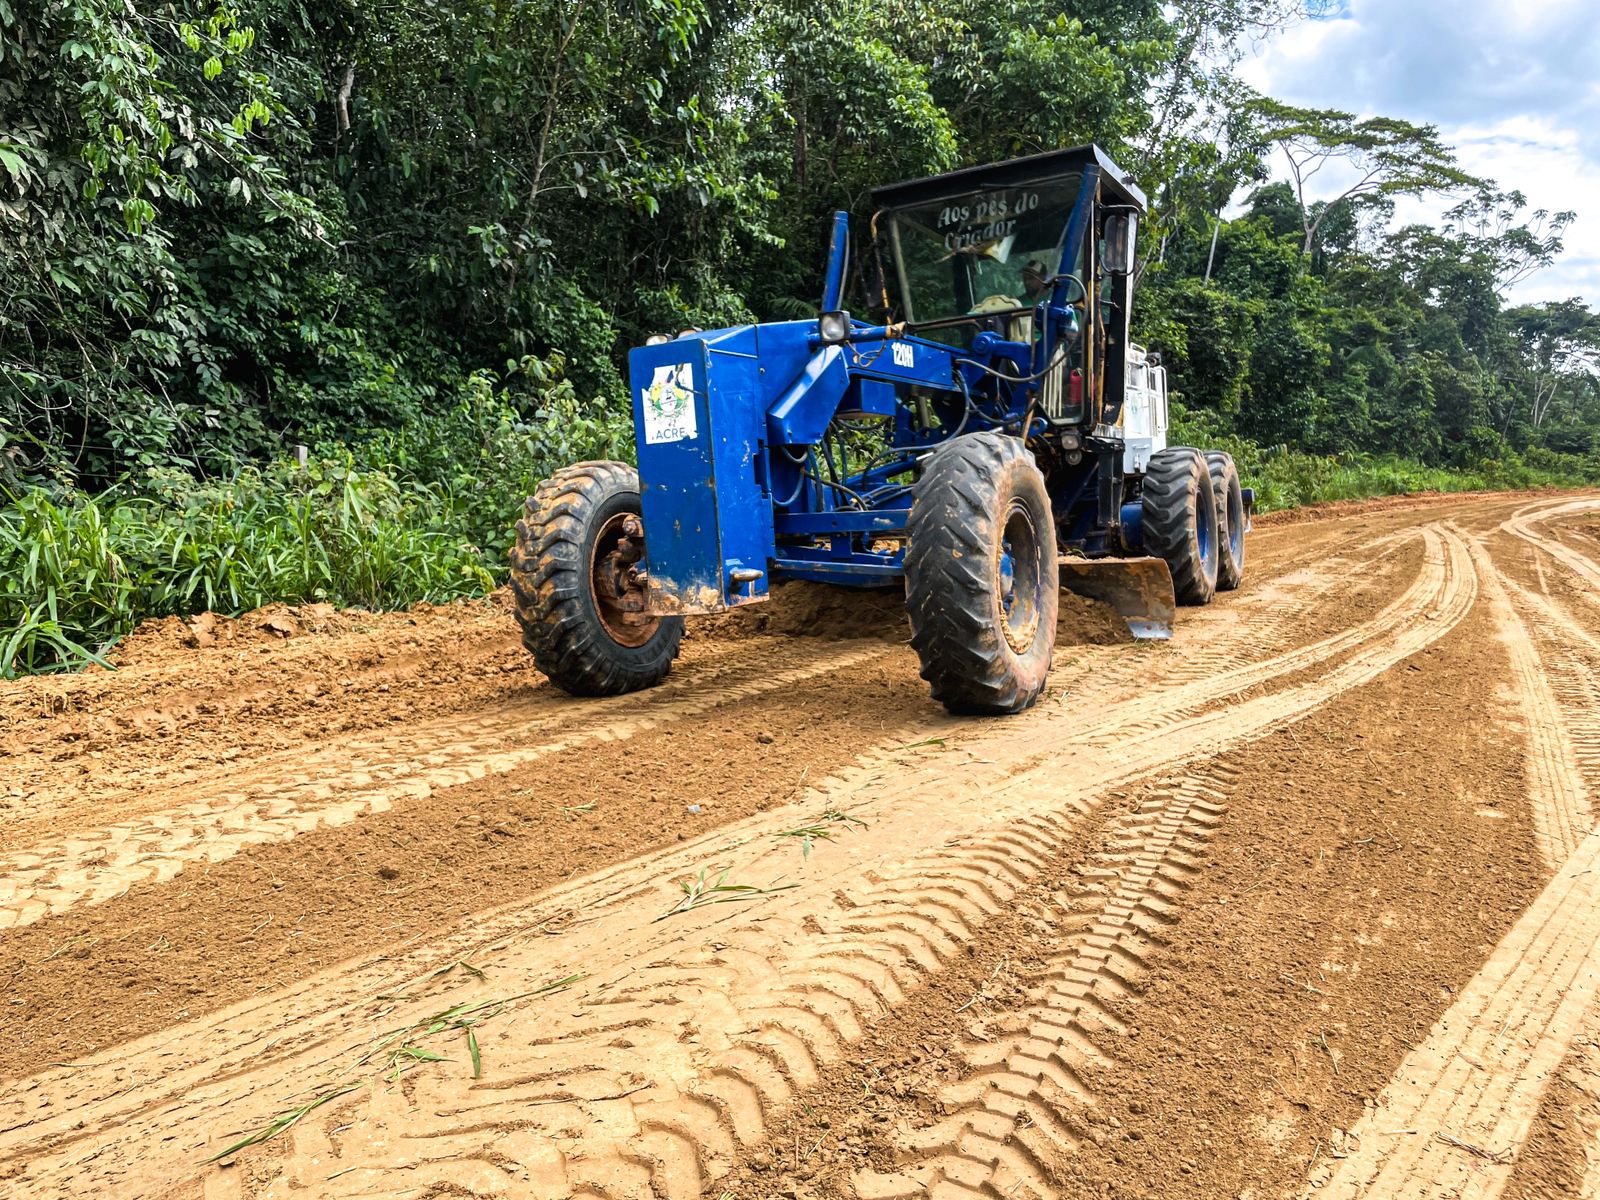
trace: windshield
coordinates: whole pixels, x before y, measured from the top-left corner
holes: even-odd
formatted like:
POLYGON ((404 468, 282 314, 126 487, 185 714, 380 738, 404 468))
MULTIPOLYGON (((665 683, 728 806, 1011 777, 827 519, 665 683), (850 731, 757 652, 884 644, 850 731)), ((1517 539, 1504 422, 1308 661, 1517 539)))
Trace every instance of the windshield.
POLYGON ((928 321, 970 314, 1005 312, 1034 305, 1041 298, 1058 266, 1067 219, 1078 194, 1080 176, 1072 175, 1018 186, 963 194, 897 210, 892 215, 893 244, 907 321, 928 321))

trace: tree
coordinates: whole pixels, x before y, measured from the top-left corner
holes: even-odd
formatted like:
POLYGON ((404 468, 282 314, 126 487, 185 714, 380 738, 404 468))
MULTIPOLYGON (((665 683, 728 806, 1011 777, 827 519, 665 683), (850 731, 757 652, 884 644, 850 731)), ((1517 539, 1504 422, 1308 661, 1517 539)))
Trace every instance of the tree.
MULTIPOLYGON (((191 270, 191 254, 231 232, 243 240, 283 230, 287 239, 313 255, 328 248, 321 213, 290 167, 306 148, 302 105, 310 82, 301 62, 280 49, 279 70, 267 71, 269 38, 227 6, 192 22, 167 5, 134 6, 96 0, 64 5, 32 1, 0 6, 0 439, 50 473, 85 467, 104 479, 135 463, 177 460, 192 468, 203 464, 196 445, 208 441, 228 455, 254 450, 248 416, 219 434, 228 385, 205 280, 191 270)), ((256 15, 274 23, 281 14, 269 3, 256 15)))
POLYGON ((1600 380, 1600 315, 1590 310, 1580 297, 1562 301, 1516 308, 1507 314, 1529 359, 1532 391, 1529 397, 1531 422, 1535 429, 1543 426, 1561 389, 1593 388, 1600 380))
POLYGON ((1474 196, 1446 212, 1443 233, 1464 239, 1475 248, 1493 255, 1497 263, 1495 270, 1498 291, 1502 296, 1518 283, 1551 264, 1564 248, 1563 234, 1577 215, 1571 209, 1553 214, 1544 209, 1535 210, 1525 223, 1520 217, 1528 201, 1519 190, 1504 192, 1486 185, 1474 196))
POLYGON ((1453 151, 1439 140, 1437 128, 1388 117, 1360 118, 1339 110, 1295 107, 1262 97, 1254 107, 1266 142, 1282 150, 1300 212, 1303 237, 1301 256, 1310 261, 1322 225, 1345 203, 1357 197, 1410 195, 1488 185, 1458 168, 1453 151), (1341 167, 1348 182, 1336 180, 1333 186, 1342 188, 1318 207, 1310 192, 1313 180, 1328 167, 1341 167))

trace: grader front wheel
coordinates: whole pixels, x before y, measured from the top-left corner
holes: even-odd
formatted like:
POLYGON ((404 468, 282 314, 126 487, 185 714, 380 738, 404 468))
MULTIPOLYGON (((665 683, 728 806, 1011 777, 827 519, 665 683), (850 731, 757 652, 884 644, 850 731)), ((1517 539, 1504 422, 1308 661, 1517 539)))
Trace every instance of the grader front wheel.
POLYGON ((619 462, 588 462, 559 470, 527 500, 512 556, 512 583, 523 640, 541 671, 566 692, 581 696, 615 695, 652 686, 668 675, 683 635, 683 619, 649 616, 643 567, 644 540, 638 475, 634 468, 619 462))
POLYGON ((955 438, 933 454, 917 487, 909 521, 909 542, 905 558, 906 586, 913 644, 935 699, 957 714, 1007 714, 1032 706, 1044 689, 1055 641, 1059 599, 1058 562, 1052 511, 1041 473, 1019 439, 998 433, 981 433, 955 438))

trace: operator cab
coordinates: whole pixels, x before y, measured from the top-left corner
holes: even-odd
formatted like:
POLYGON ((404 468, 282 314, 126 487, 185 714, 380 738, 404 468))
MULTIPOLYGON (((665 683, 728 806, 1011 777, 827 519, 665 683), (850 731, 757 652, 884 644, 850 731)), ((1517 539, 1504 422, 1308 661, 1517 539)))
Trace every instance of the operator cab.
POLYGON ((1126 378, 1136 219, 1145 212, 1146 196, 1100 148, 1090 145, 885 186, 872 193, 899 301, 892 316, 918 335, 970 350, 982 331, 1027 346, 1038 382, 1040 413, 1054 425, 1114 425, 1119 419, 1126 378))
MULTIPOLYGON (((1066 229, 1062 214, 1070 210, 1081 185, 1080 176, 1072 175, 1016 186, 998 187, 937 198, 891 212, 889 223, 890 242, 906 321, 913 323, 1032 309, 1045 295, 1060 263, 1066 229)), ((948 337, 972 326, 956 324, 944 331, 948 337)), ((1081 252, 1071 265, 1074 275, 1081 269, 1081 252)))

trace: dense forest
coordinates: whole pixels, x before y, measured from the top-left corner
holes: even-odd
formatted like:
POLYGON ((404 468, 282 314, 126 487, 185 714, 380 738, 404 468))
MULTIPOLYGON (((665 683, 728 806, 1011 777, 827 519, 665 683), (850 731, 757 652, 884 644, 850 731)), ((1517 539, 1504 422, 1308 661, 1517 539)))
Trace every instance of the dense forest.
POLYGON ((7 674, 85 661, 146 615, 309 599, 379 606, 481 592, 498 580, 518 495, 564 460, 631 453, 623 355, 650 332, 815 314, 826 214, 843 207, 863 218, 873 184, 1089 141, 1103 144, 1152 197, 1139 266, 1138 336, 1166 357, 1188 435, 1227 442, 1270 505, 1374 490, 1600 481, 1600 317, 1581 301, 1511 306, 1507 290, 1557 257, 1571 214, 1532 211, 1518 192, 1466 174, 1434 129, 1391 116, 1293 108, 1249 90, 1234 70, 1253 41, 1305 13, 1291 0, 902 0, 742 5, 716 0, 494 0, 481 4, 377 5, 361 0, 255 0, 209 8, 103 0, 0 0, 0 670, 7 674), (1446 197, 1439 225, 1398 225, 1396 198, 1446 197))

